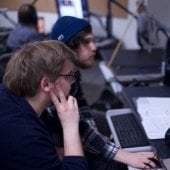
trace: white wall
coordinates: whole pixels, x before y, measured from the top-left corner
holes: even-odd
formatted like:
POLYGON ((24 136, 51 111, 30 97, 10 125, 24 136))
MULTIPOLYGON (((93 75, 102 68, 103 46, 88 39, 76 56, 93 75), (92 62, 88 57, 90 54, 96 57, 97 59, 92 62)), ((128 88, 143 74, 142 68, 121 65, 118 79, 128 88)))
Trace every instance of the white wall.
MULTIPOLYGON (((112 31, 114 36, 122 40, 123 43, 125 48, 130 49, 134 49, 139 48, 139 47, 136 41, 136 33, 137 25, 136 21, 132 16, 128 15, 128 17, 124 19, 120 18, 113 17, 112 21, 113 23, 113 29, 112 31), (125 33, 126 31, 126 35, 125 33)), ((169 9, 168 8, 167 4, 163 5, 161 5, 164 2, 170 2, 169 0, 159 0, 152 0, 152 1, 154 5, 154 13, 158 13, 162 15, 161 17, 161 21, 162 19, 166 20, 164 22, 165 24, 167 19, 168 21, 170 17, 164 14, 163 11, 165 12, 169 9), (157 1, 161 4, 156 7, 155 3, 157 1), (161 10, 160 8, 162 7, 167 9, 165 10, 163 9, 161 10), (156 11, 155 7, 156 8, 158 9, 156 11)), ((38 12, 39 17, 40 16, 43 16, 45 19, 45 29, 47 33, 49 33, 51 29, 53 24, 56 20, 57 18, 57 14, 53 13, 46 13, 38 12)), ((99 25, 97 20, 96 22, 94 18, 92 18, 91 21, 93 27, 94 33, 94 34, 99 35, 105 35, 105 33, 101 27, 99 25)), ((129 0, 128 3, 128 8, 131 12, 136 13, 136 1, 138 0, 129 0)), ((1 14, 0 16, 0 26, 7 26, 11 27, 13 25, 7 21, 1 14)), ((16 11, 8 11, 7 13, 10 18, 17 22, 17 16, 16 11)), ((102 20, 104 21, 105 19, 103 16, 102 20)), ((170 26, 170 22, 169 20, 169 24, 170 26)))

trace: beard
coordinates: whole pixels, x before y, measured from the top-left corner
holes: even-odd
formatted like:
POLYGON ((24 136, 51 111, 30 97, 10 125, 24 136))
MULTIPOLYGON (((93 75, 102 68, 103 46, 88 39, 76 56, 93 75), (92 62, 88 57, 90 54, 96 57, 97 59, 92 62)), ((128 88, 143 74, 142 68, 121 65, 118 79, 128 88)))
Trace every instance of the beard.
POLYGON ((83 69, 87 69, 93 67, 93 66, 95 62, 94 58, 93 60, 91 60, 87 62, 81 61, 77 61, 76 65, 80 68, 83 69))

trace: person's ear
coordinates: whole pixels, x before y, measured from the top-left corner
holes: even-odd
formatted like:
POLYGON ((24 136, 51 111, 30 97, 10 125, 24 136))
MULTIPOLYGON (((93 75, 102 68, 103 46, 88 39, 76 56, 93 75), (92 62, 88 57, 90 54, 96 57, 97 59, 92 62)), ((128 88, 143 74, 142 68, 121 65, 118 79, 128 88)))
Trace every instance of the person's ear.
POLYGON ((49 92, 54 85, 53 86, 53 82, 52 84, 47 77, 43 77, 40 84, 42 90, 46 92, 49 92))

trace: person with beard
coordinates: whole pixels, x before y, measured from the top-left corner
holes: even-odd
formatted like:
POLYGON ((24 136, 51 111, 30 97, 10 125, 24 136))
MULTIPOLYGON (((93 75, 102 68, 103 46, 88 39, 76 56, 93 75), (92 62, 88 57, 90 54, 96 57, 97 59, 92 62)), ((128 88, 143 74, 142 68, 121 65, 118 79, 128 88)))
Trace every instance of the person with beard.
MULTIPOLYGON (((84 96, 82 88, 80 83, 81 79, 80 71, 77 71, 77 81, 73 84, 72 89, 70 93, 74 93, 78 103, 80 115, 80 131, 81 139, 89 165, 90 170, 98 170, 125 169, 128 167, 124 164, 137 168, 148 168, 155 167, 155 163, 149 159, 155 156, 153 152, 145 152, 131 153, 122 149, 109 139, 98 131, 96 124, 92 115, 92 111, 87 102, 84 96)), ((65 43, 69 47, 76 53, 78 57, 77 63, 77 67, 83 69, 87 69, 93 66, 95 62, 95 57, 97 49, 94 42, 94 36, 92 32, 92 28, 89 22, 83 19, 78 18, 70 16, 63 16, 58 19, 54 25, 52 29, 51 35, 51 39, 61 41, 65 43)), ((55 131, 59 129, 59 127, 55 128, 58 123, 55 122, 59 120, 55 115, 56 115, 55 107, 51 106, 43 114, 42 118, 52 131, 55 131)), ((62 158, 62 151, 63 141, 55 140, 57 150, 62 158)), ((60 135, 62 135, 62 130, 60 127, 60 135)), ((62 139, 55 136, 54 139, 62 139)))

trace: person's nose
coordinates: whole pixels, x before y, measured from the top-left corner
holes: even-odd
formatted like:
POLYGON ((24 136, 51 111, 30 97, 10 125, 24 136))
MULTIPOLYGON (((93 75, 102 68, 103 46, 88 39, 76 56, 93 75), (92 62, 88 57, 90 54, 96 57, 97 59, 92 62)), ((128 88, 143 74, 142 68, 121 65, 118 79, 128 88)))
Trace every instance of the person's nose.
POLYGON ((96 52, 97 49, 95 43, 93 42, 91 42, 90 46, 92 51, 96 52))

